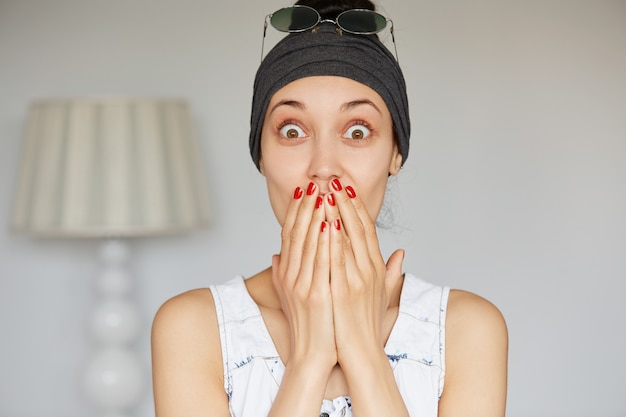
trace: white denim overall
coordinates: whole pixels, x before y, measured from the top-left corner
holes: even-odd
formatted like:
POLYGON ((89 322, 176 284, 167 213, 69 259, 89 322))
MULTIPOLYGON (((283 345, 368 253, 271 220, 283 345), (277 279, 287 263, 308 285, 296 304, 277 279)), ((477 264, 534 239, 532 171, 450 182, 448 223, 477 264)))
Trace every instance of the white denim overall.
MULTIPOLYGON (((231 417, 266 417, 277 393, 285 369, 263 320, 259 308, 247 292, 243 277, 238 276, 225 283, 210 287, 215 303, 219 327, 224 368, 224 388, 228 397, 231 417)), ((438 413, 438 402, 443 390, 445 370, 445 319, 449 288, 432 285, 410 274, 406 274, 402 290, 398 317, 385 347, 400 392, 411 417, 436 417, 438 413)), ((321 405, 320 417, 353 417, 349 396, 332 399, 325 399, 321 405)))

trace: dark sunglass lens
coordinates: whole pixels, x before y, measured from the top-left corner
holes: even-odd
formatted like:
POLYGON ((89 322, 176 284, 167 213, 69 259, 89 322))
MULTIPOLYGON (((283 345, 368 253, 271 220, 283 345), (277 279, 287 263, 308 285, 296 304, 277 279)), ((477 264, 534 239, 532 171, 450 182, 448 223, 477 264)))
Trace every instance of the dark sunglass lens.
POLYGON ((313 27, 319 22, 319 15, 316 10, 305 6, 296 7, 295 6, 281 9, 273 14, 270 21, 273 27, 280 31, 287 32, 292 32, 303 31, 313 27))
POLYGON ((371 34, 376 33, 384 29, 387 25, 385 17, 375 12, 367 10, 349 10, 340 14, 337 19, 337 24, 346 31, 361 34, 371 34))

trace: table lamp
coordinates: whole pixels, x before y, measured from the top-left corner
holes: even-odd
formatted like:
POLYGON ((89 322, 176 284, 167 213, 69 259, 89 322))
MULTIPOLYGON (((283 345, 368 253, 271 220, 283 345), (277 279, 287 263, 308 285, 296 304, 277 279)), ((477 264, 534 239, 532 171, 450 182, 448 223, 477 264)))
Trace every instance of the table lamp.
POLYGON ((40 100, 31 105, 26 126, 12 222, 14 232, 38 236, 61 238, 96 238, 102 241, 100 251, 101 269, 96 278, 96 300, 89 322, 94 349, 84 369, 82 384, 84 392, 101 417, 120 417, 128 415, 141 399, 146 387, 146 369, 131 346, 138 336, 142 320, 138 308, 131 300, 133 280, 127 266, 129 259, 128 238, 176 234, 188 232, 206 225, 208 220, 207 190, 198 147, 187 103, 183 99, 118 97, 87 97, 77 98, 40 100))

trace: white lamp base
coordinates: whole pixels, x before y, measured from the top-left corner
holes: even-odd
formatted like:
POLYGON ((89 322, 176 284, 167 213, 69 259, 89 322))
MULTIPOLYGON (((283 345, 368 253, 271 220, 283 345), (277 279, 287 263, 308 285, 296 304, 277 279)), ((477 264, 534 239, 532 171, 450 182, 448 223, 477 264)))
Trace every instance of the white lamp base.
POLYGON ((89 326, 93 343, 92 352, 87 362, 83 376, 83 389, 86 397, 98 412, 99 417, 127 417, 131 411, 140 401, 144 390, 144 368, 136 352, 132 349, 132 345, 137 339, 141 322, 139 311, 129 298, 133 285, 131 276, 127 268, 129 253, 128 245, 120 240, 110 240, 103 243, 99 252, 102 268, 96 282, 96 290, 97 300, 90 317, 89 326))

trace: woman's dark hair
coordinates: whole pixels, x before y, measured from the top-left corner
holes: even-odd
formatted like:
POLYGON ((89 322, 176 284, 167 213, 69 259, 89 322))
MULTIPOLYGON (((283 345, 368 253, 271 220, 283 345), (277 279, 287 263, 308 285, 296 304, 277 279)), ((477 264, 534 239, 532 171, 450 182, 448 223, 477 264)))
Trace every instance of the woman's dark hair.
POLYGON ((294 4, 308 6, 318 11, 322 19, 331 19, 333 20, 337 18, 338 14, 346 10, 355 9, 362 9, 375 10, 375 5, 369 0, 344 0, 340 1, 326 0, 299 0, 294 4))

